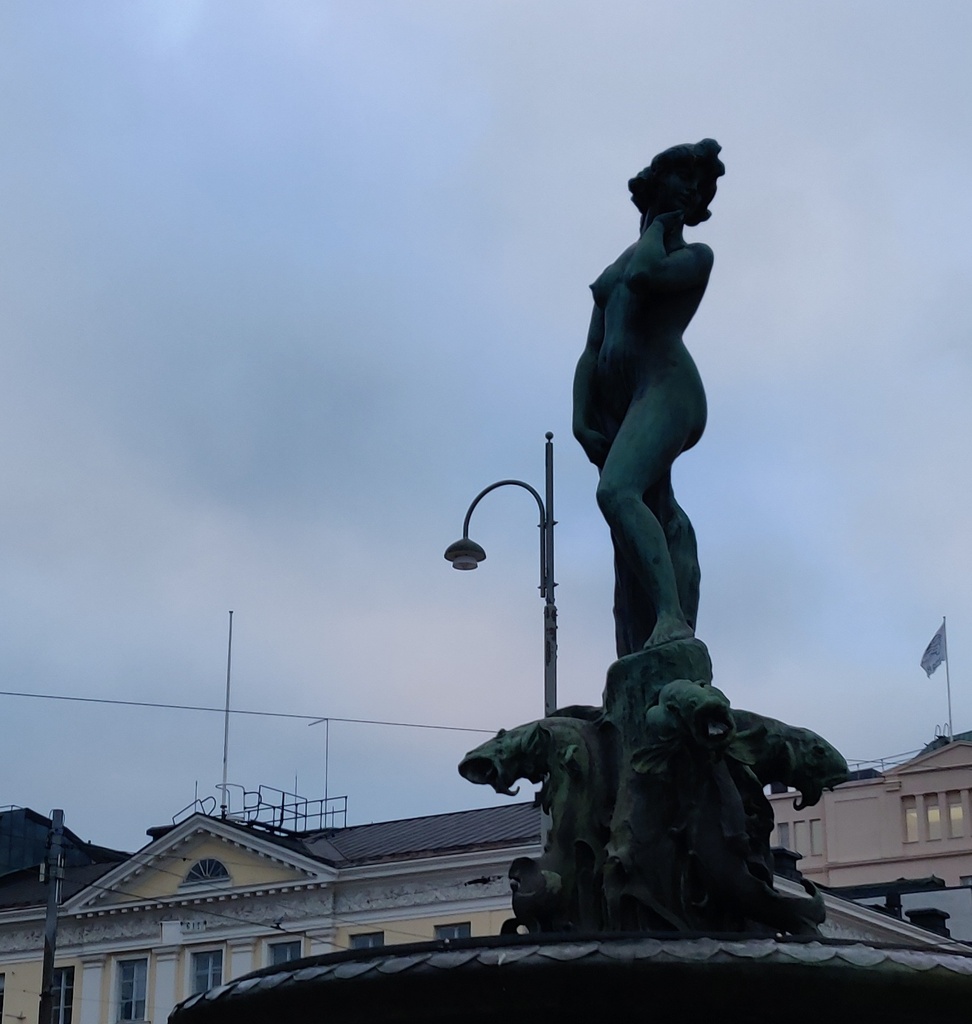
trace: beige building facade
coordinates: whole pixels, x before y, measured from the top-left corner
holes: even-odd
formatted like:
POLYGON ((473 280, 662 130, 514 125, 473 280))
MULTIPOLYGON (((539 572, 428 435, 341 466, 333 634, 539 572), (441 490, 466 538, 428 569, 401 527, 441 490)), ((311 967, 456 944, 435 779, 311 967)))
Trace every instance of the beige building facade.
POLYGON ((937 875, 948 886, 972 885, 972 742, 959 740, 937 747, 883 773, 872 772, 825 793, 819 804, 801 811, 795 808, 793 792, 770 794, 776 822, 772 843, 801 853, 800 871, 810 880, 829 887, 854 886, 937 875))

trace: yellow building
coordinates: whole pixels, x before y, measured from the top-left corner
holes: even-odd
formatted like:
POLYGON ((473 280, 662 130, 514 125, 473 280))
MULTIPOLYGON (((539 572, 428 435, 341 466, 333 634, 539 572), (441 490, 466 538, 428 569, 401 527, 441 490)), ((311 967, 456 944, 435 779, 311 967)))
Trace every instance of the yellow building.
MULTIPOLYGON (((496 935, 511 914, 507 870, 514 857, 539 855, 540 810, 528 802, 497 807, 357 826, 289 832, 262 824, 197 813, 172 826, 148 830, 152 841, 132 856, 89 846, 87 863, 68 864, 58 926, 55 1009, 51 1024, 115 1024, 122 1021, 165 1022, 174 1005, 192 994, 265 966, 351 948, 496 935)), ((3 1019, 37 1024, 46 890, 37 882, 36 868, 0 875, 0 973, 3 1019)), ((879 912, 828 896, 827 936, 914 945, 949 946, 941 938, 879 912)), ((782 891, 804 894, 798 883, 778 878, 782 891)))
MULTIPOLYGON (((514 856, 539 854, 539 813, 530 803, 299 834, 198 813, 167 829, 151 829, 152 842, 125 860, 65 868, 65 897, 59 913, 54 1024, 114 1024, 119 1021, 164 1022, 174 1005, 191 994, 258 968, 305 956, 364 946, 493 935, 510 915, 507 869, 514 856)), ((46 895, 35 868, 0 877, 0 974, 3 1018, 37 1022, 46 895)))

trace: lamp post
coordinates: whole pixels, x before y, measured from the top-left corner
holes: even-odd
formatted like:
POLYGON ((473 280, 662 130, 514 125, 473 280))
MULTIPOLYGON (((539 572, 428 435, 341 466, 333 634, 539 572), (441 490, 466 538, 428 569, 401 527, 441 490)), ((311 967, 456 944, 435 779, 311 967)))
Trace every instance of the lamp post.
POLYGON ((462 538, 449 546, 443 555, 458 570, 474 570, 486 557, 486 552, 479 544, 469 538, 469 524, 473 511, 485 495, 503 486, 511 485, 521 487, 532 494, 538 505, 540 516, 540 595, 544 600, 544 716, 549 717, 557 708, 557 611, 555 602, 554 555, 553 476, 553 459, 552 432, 547 432, 545 450, 545 499, 528 483, 512 479, 498 481, 485 488, 474 498, 465 515, 462 538))

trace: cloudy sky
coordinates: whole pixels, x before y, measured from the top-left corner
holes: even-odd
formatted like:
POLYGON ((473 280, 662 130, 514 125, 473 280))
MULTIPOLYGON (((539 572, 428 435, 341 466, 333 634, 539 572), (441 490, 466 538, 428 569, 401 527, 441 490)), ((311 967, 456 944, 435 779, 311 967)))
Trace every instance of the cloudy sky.
MULTIPOLYGON (((972 728, 971 409, 972 6, 959 2, 514 2, 510 0, 183 0, 26 3, 0 5, 0 729, 4 803, 65 810, 68 825, 87 838, 128 848, 221 780, 221 714, 39 699, 22 693, 218 707, 224 699, 228 610, 234 609, 233 704, 237 709, 492 730, 534 719, 542 712, 542 602, 538 599, 536 505, 516 487, 497 491, 476 510, 472 532, 490 554, 477 574, 453 572, 441 557, 474 494, 493 480, 515 476, 542 487, 544 431, 555 432, 561 703, 597 703, 613 650, 610 539, 594 504, 595 473, 570 435, 570 385, 589 319, 589 284, 638 232, 625 181, 663 147, 713 135, 727 167, 709 222, 690 232, 717 255, 707 296, 686 337, 705 382, 711 408, 706 436, 675 468, 675 489, 698 530, 703 577, 699 632, 713 656, 716 681, 736 705, 818 729, 855 760, 915 750, 947 722, 944 668, 928 681, 917 662, 944 615, 948 617, 955 730, 972 728)), ((460 780, 454 766, 477 733, 235 715, 229 745, 229 780, 323 795, 326 738, 329 793, 348 795, 350 823, 466 808, 502 799, 460 780)))

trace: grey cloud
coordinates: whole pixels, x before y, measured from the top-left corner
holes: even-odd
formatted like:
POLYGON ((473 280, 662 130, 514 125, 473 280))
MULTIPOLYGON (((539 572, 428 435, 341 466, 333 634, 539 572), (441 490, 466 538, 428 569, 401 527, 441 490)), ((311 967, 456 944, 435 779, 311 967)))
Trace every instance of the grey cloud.
MULTIPOLYGON (((586 5, 237 4, 233 11, 200 2, 140 10, 127 5, 7 9, 0 17, 0 120, 8 143, 0 155, 0 388, 1 666, 11 688, 217 705, 222 698, 226 610, 238 613, 237 706, 497 728, 534 717, 541 700, 535 510, 511 492, 482 504, 474 525, 491 556, 477 574, 451 573, 441 556, 476 491, 500 477, 541 481, 543 431, 556 432, 562 689, 566 702, 597 703, 611 649, 609 541, 593 502, 594 473, 570 438, 570 381, 586 330, 590 282, 637 232, 624 182, 662 146, 711 134, 722 141, 727 168, 710 222, 697 230, 717 253, 710 291, 687 337, 711 396, 708 434, 676 467, 675 486, 698 530, 703 561, 702 632, 733 702, 820 729, 855 758, 918 747, 944 715, 944 693, 915 664, 944 611, 958 664, 972 600, 965 570, 969 359, 967 133, 968 5, 938 4, 920 16, 882 4, 586 5)), ((69 823, 94 839, 128 845, 219 779, 219 716, 58 705, 4 697, 6 747, 45 755, 55 770, 39 773, 33 755, 9 766, 7 800, 68 809, 69 823)), ((455 776, 453 762, 474 740, 350 725, 332 729, 331 791, 349 791, 353 821, 470 806, 485 797, 455 776)), ((241 782, 322 787, 322 737, 304 725, 257 718, 233 723, 231 772, 241 782)), ((972 706, 955 693, 956 726, 972 706)))

